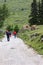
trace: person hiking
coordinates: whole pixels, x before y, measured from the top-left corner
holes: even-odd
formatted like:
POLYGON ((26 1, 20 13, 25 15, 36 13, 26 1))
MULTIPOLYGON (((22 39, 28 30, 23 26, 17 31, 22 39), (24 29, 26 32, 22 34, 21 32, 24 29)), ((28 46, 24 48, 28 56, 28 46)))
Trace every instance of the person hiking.
POLYGON ((8 41, 10 41, 11 32, 7 30, 6 32, 7 40, 8 41))
POLYGON ((17 34, 15 30, 13 33, 13 34, 16 39, 16 34, 17 34))

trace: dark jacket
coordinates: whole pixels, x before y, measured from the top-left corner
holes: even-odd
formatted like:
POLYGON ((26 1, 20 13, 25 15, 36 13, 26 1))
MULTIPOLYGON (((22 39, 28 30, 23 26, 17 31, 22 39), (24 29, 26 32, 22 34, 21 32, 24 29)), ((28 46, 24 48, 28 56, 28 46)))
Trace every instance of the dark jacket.
POLYGON ((9 38, 9 37, 11 34, 11 32, 7 31, 6 34, 8 38, 9 38))

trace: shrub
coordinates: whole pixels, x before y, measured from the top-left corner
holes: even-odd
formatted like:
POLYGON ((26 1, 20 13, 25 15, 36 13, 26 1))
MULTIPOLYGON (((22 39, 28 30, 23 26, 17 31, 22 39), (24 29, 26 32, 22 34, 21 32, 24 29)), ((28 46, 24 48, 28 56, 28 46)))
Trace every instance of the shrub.
POLYGON ((10 31, 14 30, 13 29, 13 26, 9 25, 8 25, 6 29, 10 31))
POLYGON ((18 34, 19 28, 17 24, 14 28, 14 32, 15 30, 18 34))

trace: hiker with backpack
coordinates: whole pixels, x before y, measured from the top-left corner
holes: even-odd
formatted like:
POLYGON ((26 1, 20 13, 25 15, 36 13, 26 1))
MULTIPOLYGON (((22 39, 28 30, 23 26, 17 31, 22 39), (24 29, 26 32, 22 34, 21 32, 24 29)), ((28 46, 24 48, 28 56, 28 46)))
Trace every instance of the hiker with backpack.
POLYGON ((7 30, 6 32, 7 40, 8 41, 10 41, 11 32, 7 30))
POLYGON ((16 38, 16 33, 17 35, 16 31, 13 32, 14 38, 16 38))

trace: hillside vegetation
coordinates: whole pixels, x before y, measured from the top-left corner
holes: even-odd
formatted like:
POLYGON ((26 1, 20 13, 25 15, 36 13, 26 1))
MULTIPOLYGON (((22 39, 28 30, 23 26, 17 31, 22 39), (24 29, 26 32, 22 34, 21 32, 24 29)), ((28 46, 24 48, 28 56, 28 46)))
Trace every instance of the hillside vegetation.
MULTIPOLYGON (((14 25, 18 24, 21 29, 22 25, 26 24, 27 22, 28 24, 28 20, 29 18, 28 17, 30 13, 30 9, 32 8, 30 8, 32 0, 6 0, 6 4, 9 10, 10 15, 5 21, 5 22, 4 26, 9 25, 7 24, 14 25)), ((4 0, 0 0, 1 5, 0 3, 1 6, 4 2, 4 0)))
MULTIPOLYGON (((25 24, 28 23, 29 17, 31 10, 30 12, 31 8, 31 4, 33 0, 6 0, 6 4, 9 10, 9 12, 10 16, 5 20, 4 29, 6 25, 7 27, 8 24, 13 25, 14 25, 18 24, 20 28, 25 24)), ((4 0, 0 0, 0 7, 4 2, 4 0)), ((38 1, 39 0, 37 0, 37 1, 38 1)))

